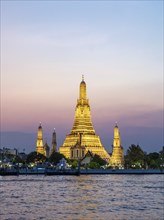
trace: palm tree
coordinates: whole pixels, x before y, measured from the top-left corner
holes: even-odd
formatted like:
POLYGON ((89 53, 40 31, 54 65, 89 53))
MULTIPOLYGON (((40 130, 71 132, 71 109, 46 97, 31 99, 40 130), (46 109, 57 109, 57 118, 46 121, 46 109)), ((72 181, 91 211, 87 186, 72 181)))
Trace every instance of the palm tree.
POLYGON ((127 164, 129 168, 143 168, 144 164, 145 154, 144 152, 139 145, 135 145, 133 144, 128 148, 127 153, 125 158, 126 166, 127 164))

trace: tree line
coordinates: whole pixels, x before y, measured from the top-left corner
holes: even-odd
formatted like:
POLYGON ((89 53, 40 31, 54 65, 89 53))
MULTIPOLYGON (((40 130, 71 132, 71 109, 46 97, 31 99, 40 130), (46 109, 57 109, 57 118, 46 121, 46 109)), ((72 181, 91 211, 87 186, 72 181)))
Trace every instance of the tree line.
MULTIPOLYGON (((164 167, 164 146, 160 152, 156 152, 148 153, 144 152, 142 148, 138 145, 136 145, 132 144, 127 150, 125 155, 124 158, 124 167, 127 169, 163 169, 164 167)), ((18 156, 14 156, 10 155, 8 156, 14 165, 15 164, 21 163, 25 165, 32 163, 43 163, 48 162, 54 165, 57 165, 62 158, 65 158, 68 164, 72 166, 72 168, 76 168, 78 165, 78 161, 66 158, 65 157, 65 156, 57 152, 52 153, 50 157, 48 158, 47 158, 43 155, 35 151, 30 153, 23 159, 17 155, 18 156)), ((89 163, 87 167, 91 169, 97 169, 107 164, 107 162, 105 161, 97 155, 94 155, 90 163, 89 163)))
POLYGON ((138 168, 149 169, 158 169, 163 167, 164 165, 164 146, 160 152, 156 152, 148 153, 148 154, 142 150, 142 148, 138 145, 136 145, 132 144, 128 149, 125 156, 125 168, 140 169, 138 168))

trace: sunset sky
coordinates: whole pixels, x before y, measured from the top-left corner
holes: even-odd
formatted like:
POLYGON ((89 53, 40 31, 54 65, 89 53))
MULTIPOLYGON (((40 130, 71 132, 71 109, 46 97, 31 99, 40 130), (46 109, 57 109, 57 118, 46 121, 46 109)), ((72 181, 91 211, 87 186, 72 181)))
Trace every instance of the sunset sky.
POLYGON ((90 102, 93 125, 104 146, 110 151, 113 138, 113 130, 116 120, 120 129, 122 146, 126 149, 132 144, 139 144, 146 151, 160 151, 163 145, 163 82, 163 1, 36 1, 1 1, 1 143, 1 147, 16 147, 20 144, 20 149, 26 148, 27 152, 35 149, 36 136, 22 144, 21 139, 17 132, 36 134, 39 122, 42 122, 44 137, 51 146, 51 136, 54 127, 56 127, 58 147, 63 143, 65 135, 69 133, 73 125, 76 102, 79 94, 79 86, 83 73, 87 87, 87 96, 90 102), (17 135, 12 141, 11 134, 17 135))

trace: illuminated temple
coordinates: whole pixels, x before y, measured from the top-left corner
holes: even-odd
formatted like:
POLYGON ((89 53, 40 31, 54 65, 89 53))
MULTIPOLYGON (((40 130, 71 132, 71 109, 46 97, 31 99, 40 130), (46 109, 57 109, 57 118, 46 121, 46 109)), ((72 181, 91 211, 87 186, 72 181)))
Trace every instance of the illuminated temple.
POLYGON ((110 161, 110 165, 113 167, 123 167, 124 165, 124 154, 123 147, 121 145, 120 134, 119 129, 117 123, 116 124, 114 128, 114 132, 113 147, 112 155, 110 161))
POLYGON ((38 128, 38 131, 36 145, 36 151, 37 153, 41 153, 41 154, 45 155, 44 145, 43 138, 43 133, 41 123, 40 124, 38 128))
POLYGON ((102 158, 108 161, 110 160, 110 156, 105 149, 102 144, 100 140, 100 137, 96 134, 92 124, 90 108, 89 101, 87 98, 86 88, 86 84, 84 80, 84 78, 83 77, 80 86, 79 98, 77 101, 75 112, 74 124, 73 125, 71 132, 67 135, 63 144, 60 148, 59 151, 66 157, 72 159, 80 159, 89 151, 100 156, 102 158))
POLYGON ((36 145, 36 152, 42 154, 47 157, 49 156, 49 147, 47 143, 47 141, 44 145, 43 138, 43 133, 41 123, 40 124, 38 128, 38 131, 36 145))

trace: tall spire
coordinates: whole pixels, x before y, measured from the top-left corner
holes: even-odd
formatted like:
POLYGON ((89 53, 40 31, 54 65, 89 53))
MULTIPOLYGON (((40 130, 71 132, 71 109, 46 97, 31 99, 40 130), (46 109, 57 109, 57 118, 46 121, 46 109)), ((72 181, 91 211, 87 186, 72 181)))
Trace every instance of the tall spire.
POLYGON ((80 89, 79 93, 80 91, 79 97, 80 101, 85 100, 87 99, 86 94, 86 84, 84 80, 84 75, 82 75, 82 80, 80 84, 80 89))
POLYGON ((42 130, 41 121, 38 128, 38 131, 37 140, 41 142, 43 139, 43 134, 42 130))
POLYGON ((41 153, 41 154, 45 155, 44 147, 43 138, 43 133, 41 123, 41 121, 38 128, 37 140, 36 143, 36 149, 37 153, 41 153))
POLYGON ((56 152, 57 148, 56 150, 57 146, 56 138, 56 134, 55 127, 52 135, 52 146, 51 153, 56 152))
POLYGON ((90 108, 89 102, 87 98, 86 91, 86 84, 84 80, 84 76, 82 76, 82 80, 80 84, 79 98, 77 101, 77 106, 76 104, 74 123, 71 132, 67 135, 65 140, 63 144, 59 149, 60 153, 64 154, 67 158, 73 158, 73 155, 71 149, 74 149, 74 145, 75 147, 77 143, 81 140, 81 144, 80 145, 85 148, 85 152, 90 151, 94 154, 97 154, 104 159, 109 160, 110 156, 106 151, 102 144, 98 135, 96 135, 95 131, 92 124, 90 108), (80 140, 79 139, 79 133, 81 136, 80 140))
POLYGON ((114 128, 114 135, 113 146, 117 147, 118 145, 118 148, 121 144, 120 135, 119 129, 117 123, 116 124, 114 128))
POLYGON ((123 167, 124 165, 124 156, 123 147, 121 145, 120 134, 119 129, 117 124, 116 122, 114 129, 114 133, 113 146, 113 150, 111 160, 111 165, 114 167, 123 167))

